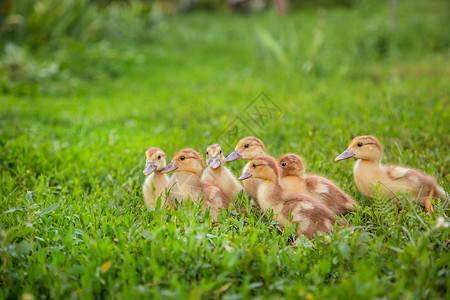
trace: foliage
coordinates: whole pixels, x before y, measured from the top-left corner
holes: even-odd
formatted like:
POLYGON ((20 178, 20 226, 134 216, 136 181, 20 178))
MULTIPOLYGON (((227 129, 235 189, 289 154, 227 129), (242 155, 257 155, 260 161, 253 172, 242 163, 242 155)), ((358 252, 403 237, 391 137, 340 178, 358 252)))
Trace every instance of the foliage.
POLYGON ((316 6, 325 7, 334 7, 338 6, 347 7, 352 7, 358 4, 359 3, 365 1, 363 0, 291 0, 290 2, 292 7, 296 8, 313 7, 318 7, 316 6))
MULTIPOLYGON (((118 43, 108 39, 85 44, 67 37, 56 50, 44 47, 35 51, 11 44, 3 49, 2 66, 20 65, 14 72, 4 73, 0 104, 0 298, 242 298, 449 298, 448 212, 436 201, 434 214, 428 217, 414 200, 404 205, 401 213, 386 199, 368 199, 358 192, 352 178, 352 161, 333 162, 334 157, 345 149, 353 136, 364 134, 375 134, 385 146, 384 162, 412 166, 434 176, 449 193, 449 94, 448 35, 442 30, 447 3, 441 0, 425 8, 421 1, 400 2, 398 30, 392 33, 385 25, 385 8, 361 5, 353 9, 305 10, 281 18, 271 13, 245 17, 223 14, 195 13, 167 19, 154 32, 151 40, 118 43), (143 204, 141 186, 143 181, 144 151, 151 146, 162 146, 169 158, 180 148, 191 147, 203 153, 208 144, 220 142, 228 154, 237 141, 226 134, 230 124, 238 124, 240 131, 236 138, 252 134, 259 136, 274 157, 286 152, 296 152, 304 157, 308 172, 321 174, 330 178, 361 204, 361 208, 345 217, 353 226, 310 241, 292 233, 292 227, 283 232, 241 194, 236 208, 222 214, 221 224, 215 224, 194 205, 169 211, 149 211, 143 204), (263 91, 281 111, 257 125, 250 116, 255 106, 250 103, 263 91), (387 33, 387 50, 380 52, 377 40, 371 33, 387 33)), ((237 176, 245 162, 239 161, 228 164, 237 176)))
POLYGON ((47 45, 58 46, 62 38, 70 37, 83 42, 98 41, 103 39, 122 40, 126 38, 130 40, 148 38, 151 27, 158 19, 159 15, 152 15, 152 5, 138 0, 126 2, 114 2, 104 7, 99 7, 87 0, 68 0, 64 1, 54 0, 24 0, 13 2, 9 5, 1 24, 0 37, 4 40, 29 47, 33 49, 47 45))

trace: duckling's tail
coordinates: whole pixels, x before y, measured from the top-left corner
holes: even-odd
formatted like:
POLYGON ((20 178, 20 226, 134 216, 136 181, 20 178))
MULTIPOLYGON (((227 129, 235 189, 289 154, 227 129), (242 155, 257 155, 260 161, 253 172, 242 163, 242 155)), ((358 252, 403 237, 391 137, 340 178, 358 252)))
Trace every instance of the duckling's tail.
POLYGON ((436 185, 435 190, 433 197, 439 199, 444 204, 444 208, 448 207, 449 203, 449 199, 444 190, 441 186, 437 186, 436 185))

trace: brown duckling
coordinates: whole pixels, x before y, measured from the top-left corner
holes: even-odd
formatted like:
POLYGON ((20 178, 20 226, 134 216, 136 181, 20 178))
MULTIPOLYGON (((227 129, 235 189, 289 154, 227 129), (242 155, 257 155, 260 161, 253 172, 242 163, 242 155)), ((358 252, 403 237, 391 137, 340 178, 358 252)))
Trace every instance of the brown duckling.
POLYGON ((239 193, 242 189, 242 187, 239 183, 236 178, 229 169, 224 166, 225 158, 223 154, 222 147, 218 144, 214 144, 207 147, 206 157, 206 161, 208 166, 203 173, 202 178, 202 182, 212 184, 220 188, 229 198, 233 199, 237 199, 239 193))
MULTIPOLYGON (((262 141, 255 137, 245 137, 239 141, 234 150, 224 161, 227 162, 239 159, 252 160, 259 156, 266 155, 267 151, 262 141)), ((250 178, 243 182, 244 190, 251 198, 256 200, 257 192, 257 186, 260 181, 258 178, 250 178)), ((249 163, 243 168, 243 174, 248 169, 249 163)))
POLYGON ((298 232, 312 239, 315 234, 320 234, 332 231, 336 222, 336 218, 328 208, 320 202, 307 195, 301 194, 294 194, 286 192, 281 185, 280 178, 280 173, 275 159, 270 156, 265 155, 256 158, 251 161, 249 167, 241 176, 238 180, 248 180, 248 178, 257 178, 261 180, 259 184, 256 198, 259 205, 263 210, 273 209, 273 215, 275 219, 280 225, 284 227, 291 222, 298 223, 298 232))
POLYGON ((416 199, 420 204, 426 208, 428 214, 434 211, 431 200, 432 197, 444 199, 446 198, 443 188, 438 185, 435 178, 422 173, 416 170, 393 165, 385 166, 381 164, 381 159, 383 152, 383 148, 380 142, 374 136, 360 136, 353 139, 347 149, 334 160, 337 161, 350 158, 357 158, 353 171, 356 184, 361 193, 368 197, 375 197, 378 184, 383 194, 391 198, 397 204, 396 193, 407 193, 412 198, 416 199))
POLYGON ((278 158, 277 162, 280 170, 281 182, 282 188, 288 192, 304 194, 308 195, 321 202, 335 214, 342 215, 354 210, 354 206, 358 206, 358 203, 335 185, 331 180, 317 175, 305 175, 303 161, 297 154, 284 154, 278 158))
POLYGON ((204 162, 199 153, 192 149, 182 149, 175 154, 171 163, 164 168, 161 172, 165 173, 175 171, 175 173, 170 180, 168 185, 169 191, 169 200, 173 203, 176 199, 181 202, 189 200, 196 202, 203 197, 203 209, 211 206, 211 216, 214 222, 218 222, 218 217, 221 208, 227 209, 231 203, 231 199, 218 187, 209 183, 203 183, 199 180, 204 169, 204 162))
POLYGON ((169 180, 169 178, 167 175, 160 172, 166 165, 166 160, 164 151, 156 147, 151 147, 146 152, 146 165, 143 173, 147 176, 144 182, 143 187, 143 194, 145 203, 148 208, 156 208, 157 201, 158 197, 161 197, 161 206, 165 206, 166 202, 166 192, 169 180))

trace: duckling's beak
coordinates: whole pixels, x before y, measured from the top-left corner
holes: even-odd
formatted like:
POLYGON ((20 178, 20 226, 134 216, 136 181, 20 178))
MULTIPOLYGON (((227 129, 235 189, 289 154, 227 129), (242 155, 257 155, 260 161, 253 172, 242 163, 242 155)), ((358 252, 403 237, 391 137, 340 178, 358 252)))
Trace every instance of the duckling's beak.
POLYGON ((236 151, 238 150, 234 150, 231 154, 229 154, 225 160, 225 162, 233 161, 234 160, 240 159, 243 157, 236 151))
POLYGON ((251 177, 252 177, 252 173, 251 175, 248 171, 246 171, 237 179, 240 181, 247 179, 251 177))
POLYGON ((218 169, 216 168, 220 167, 220 161, 217 156, 212 156, 210 161, 209 163, 209 167, 213 168, 214 169, 218 169))
POLYGON ((338 161, 351 158, 355 157, 355 154, 351 152, 350 148, 346 149, 345 151, 335 158, 335 161, 338 161))
POLYGON ((157 167, 156 166, 153 162, 147 162, 144 170, 143 171, 144 175, 148 175, 155 171, 157 167))
POLYGON ((160 173, 165 173, 169 172, 176 171, 178 168, 174 166, 174 162, 172 160, 172 162, 161 170, 160 173))

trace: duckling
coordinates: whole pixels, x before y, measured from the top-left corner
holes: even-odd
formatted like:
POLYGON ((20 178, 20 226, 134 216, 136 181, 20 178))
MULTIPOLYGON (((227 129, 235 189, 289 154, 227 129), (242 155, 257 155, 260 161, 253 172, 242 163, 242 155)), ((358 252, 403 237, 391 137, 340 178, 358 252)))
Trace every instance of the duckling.
POLYGON ((353 139, 348 147, 343 153, 336 157, 335 161, 351 158, 356 158, 357 160, 354 166, 354 178, 358 189, 367 197, 374 197, 377 189, 376 185, 380 182, 380 187, 383 194, 390 198, 398 205, 395 194, 400 193, 408 193, 410 197, 417 199, 419 203, 426 208, 428 214, 434 211, 431 200, 432 197, 446 199, 445 193, 442 187, 438 186, 436 179, 420 172, 414 169, 410 169, 394 165, 384 166, 380 163, 383 152, 383 148, 380 142, 374 136, 360 136, 353 139))
POLYGON ((223 153, 222 148, 220 144, 214 144, 207 147, 206 157, 206 161, 208 166, 203 173, 201 181, 205 183, 209 183, 214 185, 220 188, 230 199, 237 198, 239 193, 242 189, 242 187, 234 176, 229 169, 223 166, 225 159, 223 153))
POLYGON ((239 178, 239 180, 248 180, 248 178, 257 178, 261 180, 258 189, 256 198, 259 205, 263 210, 273 209, 273 215, 276 220, 283 227, 292 222, 299 224, 297 228, 300 234, 304 235, 311 239, 317 234, 326 233, 333 230, 333 225, 336 221, 336 218, 328 208, 320 202, 307 195, 301 194, 292 194, 285 191, 282 186, 280 180, 280 173, 275 159, 270 156, 260 156, 250 162, 249 168, 239 178))
POLYGON ((143 191, 144 199, 145 203, 148 208, 156 208, 157 201, 158 197, 161 197, 161 206, 164 206, 166 203, 166 191, 169 180, 169 178, 167 175, 160 172, 166 165, 165 155, 164 151, 156 147, 151 147, 146 152, 146 165, 143 173, 147 176, 144 182, 143 187, 143 191))
POLYGON ((336 186, 331 180, 317 175, 305 175, 303 161, 297 154, 284 154, 278 158, 277 162, 280 169, 281 185, 287 192, 304 194, 308 195, 321 202, 335 214, 342 215, 354 210, 354 206, 359 206, 357 202, 336 186))
MULTIPOLYGON (((267 151, 262 141, 255 137, 245 137, 239 141, 234 150, 231 154, 230 153, 224 161, 227 162, 239 159, 252 160, 259 156, 266 155, 267 151)), ((244 190, 251 198, 256 200, 257 194, 257 187, 261 180, 254 178, 250 178, 243 182, 244 190)), ((250 163, 243 167, 243 174, 247 170, 250 163)))
POLYGON ((182 149, 175 154, 171 163, 161 170, 162 173, 176 171, 175 175, 172 176, 168 184, 169 192, 169 200, 173 203, 176 199, 183 202, 189 200, 196 202, 203 197, 203 210, 207 207, 211 207, 211 217, 214 222, 218 222, 218 217, 221 208, 227 209, 231 203, 231 199, 218 187, 209 183, 202 183, 200 179, 204 168, 204 162, 198 152, 192 149, 182 149))

